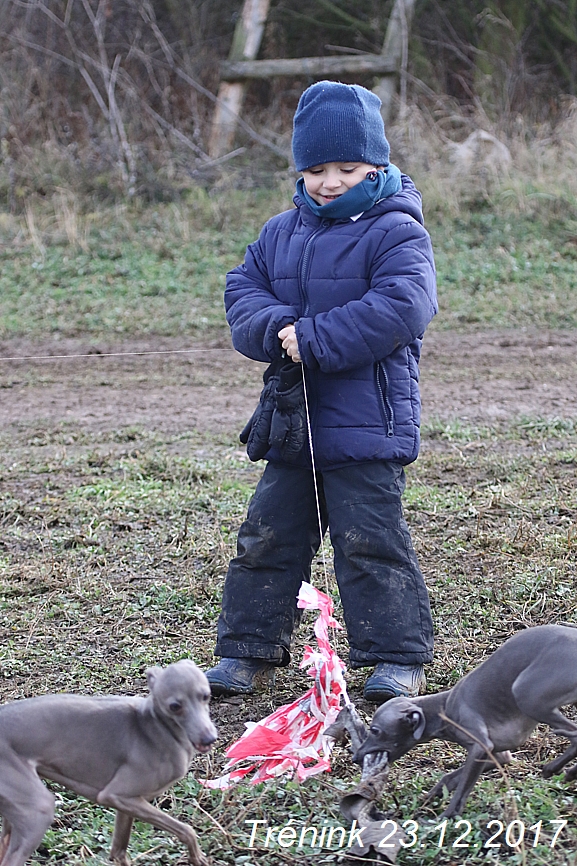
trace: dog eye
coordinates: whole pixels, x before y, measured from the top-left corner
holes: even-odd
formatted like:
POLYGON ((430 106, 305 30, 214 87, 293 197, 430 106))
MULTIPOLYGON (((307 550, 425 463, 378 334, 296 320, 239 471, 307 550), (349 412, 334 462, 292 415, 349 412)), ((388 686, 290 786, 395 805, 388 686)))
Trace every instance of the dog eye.
POLYGON ((177 713, 182 710, 182 703, 179 701, 174 700, 176 701, 172 701, 169 705, 169 708, 171 712, 177 713))
POLYGON ((374 735, 377 736, 379 736, 381 732, 379 728, 375 726, 371 726, 369 729, 369 732, 374 735))

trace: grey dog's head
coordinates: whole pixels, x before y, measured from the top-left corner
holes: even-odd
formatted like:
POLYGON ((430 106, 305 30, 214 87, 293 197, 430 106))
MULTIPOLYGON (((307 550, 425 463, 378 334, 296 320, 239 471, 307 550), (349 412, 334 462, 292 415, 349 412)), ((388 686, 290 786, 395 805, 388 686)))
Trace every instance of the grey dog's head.
POLYGON ((354 762, 362 766, 366 755, 378 753, 387 753, 389 763, 393 762, 413 748, 423 735, 427 723, 422 708, 415 702, 405 697, 398 697, 388 701, 377 709, 371 723, 367 737, 353 756, 354 762))
POLYGON ((160 716, 181 728, 197 751, 208 752, 218 736, 217 731, 209 716, 210 686, 204 673, 190 659, 183 659, 164 668, 156 667, 147 669, 146 674, 155 712, 160 716))

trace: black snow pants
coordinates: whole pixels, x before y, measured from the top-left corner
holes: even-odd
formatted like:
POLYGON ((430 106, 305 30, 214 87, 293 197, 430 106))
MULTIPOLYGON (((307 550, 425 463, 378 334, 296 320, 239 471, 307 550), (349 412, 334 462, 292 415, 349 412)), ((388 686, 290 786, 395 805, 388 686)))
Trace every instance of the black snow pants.
MULTIPOLYGON (((353 669, 385 661, 403 664, 423 663, 432 660, 433 632, 428 595, 402 511, 401 499, 405 486, 404 468, 396 462, 378 461, 317 472, 323 534, 328 526, 334 551, 334 566, 343 608, 353 669)), ((216 654, 225 657, 265 659, 279 666, 288 665, 291 636, 297 619, 296 597, 302 581, 309 581, 312 560, 321 545, 312 470, 283 464, 268 463, 249 505, 247 517, 238 532, 237 555, 230 563, 224 587, 222 610, 219 620, 216 654)))

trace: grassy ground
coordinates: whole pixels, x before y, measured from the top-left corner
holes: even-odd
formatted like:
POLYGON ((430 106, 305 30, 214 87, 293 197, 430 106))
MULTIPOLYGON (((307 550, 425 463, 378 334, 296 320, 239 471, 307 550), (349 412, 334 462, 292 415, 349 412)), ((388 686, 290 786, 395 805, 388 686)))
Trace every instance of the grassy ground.
MULTIPOLYGON (((143 690, 142 672, 151 663, 168 663, 190 652, 202 666, 209 666, 224 570, 258 470, 240 457, 234 441, 215 441, 214 437, 162 437, 145 430, 116 431, 95 441, 57 431, 2 444, 3 522, 0 597, 3 639, 0 656, 4 700, 47 691, 130 692, 143 690)), ((438 641, 435 661, 429 672, 429 690, 446 688, 520 626, 574 618, 577 431, 573 425, 519 423, 481 429, 439 426, 426 428, 423 455, 409 473, 407 512, 432 596, 438 641)), ((307 855, 305 851, 274 849, 247 850, 252 819, 282 826, 292 818, 296 826, 338 824, 338 795, 355 777, 344 751, 339 750, 333 775, 299 786, 288 782, 256 791, 206 792, 191 778, 176 786, 163 805, 193 820, 216 863, 269 863, 307 855)), ((577 811, 570 792, 560 780, 543 783, 536 767, 556 750, 555 738, 542 731, 532 739, 509 773, 512 794, 497 776, 478 784, 467 809, 471 847, 480 845, 498 820, 506 826, 518 815, 527 829, 527 862, 566 863, 575 845, 577 811), (542 820, 541 843, 550 838, 559 818, 570 821, 552 850, 545 843, 533 849, 529 827, 542 820)), ((405 851, 400 862, 485 862, 490 851, 460 850, 455 861, 452 846, 465 826, 450 825, 439 849, 438 807, 418 810, 418 795, 459 758, 459 750, 435 744, 419 750, 397 766, 384 805, 398 822, 414 819, 432 831, 424 849, 405 851)), ((111 833, 111 816, 61 791, 58 821, 41 848, 46 862, 100 862, 111 833)), ((217 701, 214 709, 225 744, 241 733, 244 720, 259 718, 306 688, 306 677, 293 668, 281 671, 277 691, 253 700, 217 701)), ((173 862, 182 855, 178 844, 139 825, 131 851, 148 862, 173 862)), ((212 759, 196 759, 197 775, 216 775, 223 764, 220 749, 212 759)), ((351 674, 351 693, 366 715, 371 709, 360 700, 362 674, 351 674)), ((310 638, 310 616, 298 643, 310 638)), ((502 852, 514 856, 500 836, 502 852)), ((324 581, 317 566, 317 585, 324 581)))
MULTIPOLYGON (((290 192, 281 189, 278 193, 229 193, 213 199, 198 191, 180 203, 153 208, 111 209, 86 214, 70 206, 63 213, 61 200, 19 218, 0 214, 0 337, 18 334, 37 336, 180 334, 201 337, 223 330, 222 299, 225 272, 241 260, 247 243, 255 239, 265 218, 290 204, 290 192)), ((432 327, 530 327, 561 328, 577 326, 577 223, 571 211, 539 217, 482 209, 453 220, 439 219, 428 224, 435 245, 441 312, 432 327)))
MULTIPOLYGON (((63 423, 52 428, 23 427, 2 435, 0 458, 0 693, 3 700, 51 691, 142 693, 144 668, 190 655, 203 667, 210 665, 223 579, 237 530, 260 470, 245 461, 231 432, 173 434, 119 425, 94 437, 63 423)), ((428 673, 430 691, 448 687, 521 626, 574 619, 577 536, 577 429, 574 422, 534 417, 478 427, 432 422, 424 429, 422 457, 409 469, 406 510, 431 595, 437 635, 436 657, 428 673)), ((246 198, 218 214, 207 201, 139 212, 68 216, 39 211, 24 222, 4 217, 0 287, 0 335, 43 339, 60 335, 181 334, 197 341, 225 334, 221 305, 223 272, 238 261, 262 219, 280 203, 246 198)), ((417 821, 417 844, 399 853, 399 864, 577 863, 577 812, 572 791, 559 779, 544 783, 537 768, 558 750, 557 738, 539 729, 502 780, 497 774, 477 784, 462 824, 439 825, 440 804, 420 808, 419 795, 462 758, 458 749, 438 744, 420 748, 393 768, 382 806, 393 821, 417 821), (525 831, 524 848, 513 847, 521 825, 525 831)), ((461 221, 431 225, 436 244, 443 312, 433 327, 577 327, 577 286, 574 224, 515 220, 485 212, 461 221)), ((222 739, 213 757, 195 759, 195 772, 163 797, 161 805, 194 824, 214 864, 332 863, 340 857, 338 832, 331 848, 284 847, 258 833, 250 849, 251 820, 266 821, 260 827, 313 827, 339 826, 338 799, 356 777, 345 749, 336 750, 333 773, 300 785, 284 781, 272 786, 208 793, 194 779, 221 771, 224 747, 242 732, 245 720, 258 719, 307 688, 306 676, 294 666, 279 672, 277 690, 251 699, 214 702, 213 711, 222 739)), ((112 815, 56 788, 59 814, 36 856, 41 862, 104 863, 112 829, 112 815)), ((145 825, 137 825, 130 849, 134 862, 184 863, 180 844, 145 825)), ((351 695, 367 718, 372 710, 360 697, 364 674, 350 674, 351 695)), ((311 639, 311 615, 299 633, 296 652, 311 639)), ((316 585, 323 585, 320 562, 316 564, 316 585)))

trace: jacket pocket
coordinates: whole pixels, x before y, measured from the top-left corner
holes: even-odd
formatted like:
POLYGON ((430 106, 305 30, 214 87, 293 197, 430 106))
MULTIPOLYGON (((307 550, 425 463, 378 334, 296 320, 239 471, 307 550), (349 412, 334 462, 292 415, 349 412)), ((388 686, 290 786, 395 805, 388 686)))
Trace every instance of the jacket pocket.
POLYGON ((376 366, 376 383, 380 409, 382 414, 385 430, 388 437, 394 436, 394 413, 389 393, 389 380, 384 361, 379 361, 376 366))

